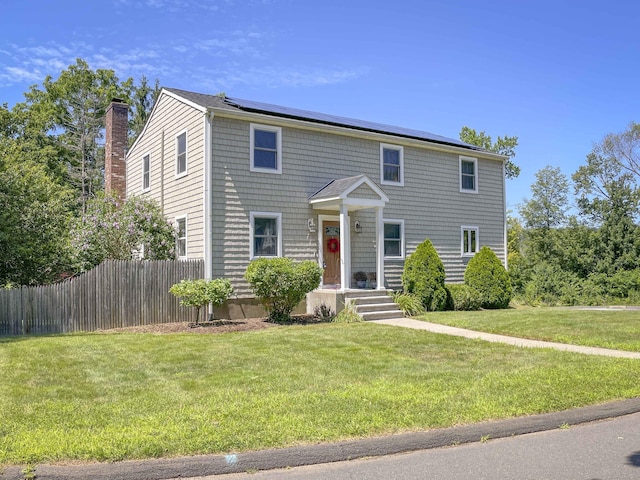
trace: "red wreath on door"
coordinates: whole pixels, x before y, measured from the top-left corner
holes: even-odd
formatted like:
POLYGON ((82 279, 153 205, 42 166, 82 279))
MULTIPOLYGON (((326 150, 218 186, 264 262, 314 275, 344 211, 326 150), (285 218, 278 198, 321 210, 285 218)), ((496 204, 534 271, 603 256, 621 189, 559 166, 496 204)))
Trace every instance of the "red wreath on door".
POLYGON ((340 245, 338 239, 334 238, 332 238, 327 241, 327 248, 329 252, 334 253, 338 252, 340 248, 340 245))

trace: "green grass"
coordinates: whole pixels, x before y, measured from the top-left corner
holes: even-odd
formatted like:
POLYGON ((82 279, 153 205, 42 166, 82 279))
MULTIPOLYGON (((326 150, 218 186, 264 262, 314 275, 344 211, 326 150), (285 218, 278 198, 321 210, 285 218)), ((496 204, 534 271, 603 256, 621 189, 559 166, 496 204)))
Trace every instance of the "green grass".
POLYGON ((486 332, 539 340, 640 352, 640 311, 624 310, 588 310, 545 307, 539 308, 523 307, 517 309, 493 310, 470 312, 436 312, 423 315, 417 318, 431 322, 486 332))
POLYGON ((226 452, 296 445, 439 427, 559 410, 616 399, 640 396, 640 361, 600 358, 555 351, 523 349, 368 323, 280 327, 257 332, 216 335, 89 334, 0 339, 0 465, 77 460, 115 461, 125 459, 226 452))

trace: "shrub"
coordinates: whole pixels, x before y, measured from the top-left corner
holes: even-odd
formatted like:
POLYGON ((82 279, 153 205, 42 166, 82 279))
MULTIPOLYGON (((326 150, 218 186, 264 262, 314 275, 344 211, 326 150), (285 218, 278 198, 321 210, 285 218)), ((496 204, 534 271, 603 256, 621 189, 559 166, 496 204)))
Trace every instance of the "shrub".
POLYGON ((420 298, 413 294, 409 294, 400 292, 395 292, 391 294, 394 301, 400 308, 406 316, 416 316, 425 313, 424 307, 420 298))
POLYGON ((402 284, 405 293, 413 294, 420 298, 425 310, 430 311, 444 310, 446 303, 446 291, 444 288, 445 275, 444 266, 430 240, 426 239, 423 243, 421 243, 411 255, 406 259, 402 276, 402 284))
POLYGON ((542 262, 533 267, 530 279, 525 285, 524 290, 524 299, 527 304, 532 305, 538 305, 542 304, 551 306, 561 304, 570 305, 574 305, 581 302, 582 288, 582 283, 578 276, 573 273, 565 271, 555 264, 546 262, 542 262))
POLYGON ((180 304, 184 306, 196 308, 196 324, 199 324, 199 312, 201 307, 211 304, 215 307, 223 304, 234 292, 229 280, 225 279, 208 280, 200 279, 198 280, 183 280, 177 284, 175 284, 170 288, 169 292, 179 298, 181 298, 180 304))
POLYGON ((478 291, 482 300, 482 307, 491 309, 502 308, 507 308, 512 296, 512 288, 509 275, 499 259, 490 248, 485 246, 470 260, 465 271, 464 278, 464 283, 470 287, 478 291))
POLYGON ((445 286, 449 294, 449 306, 452 310, 461 311, 471 311, 480 309, 482 304, 482 299, 480 293, 470 286, 463 284, 449 284, 445 286))
POLYGON ((355 323, 364 321, 363 317, 357 313, 355 304, 349 303, 345 305, 344 309, 339 312, 332 320, 335 323, 355 323))
POLYGON ((248 266, 245 273, 245 278, 250 285, 255 296, 260 299, 268 315, 270 320, 278 322, 288 320, 293 309, 304 299, 305 295, 319 286, 322 274, 322 270, 316 262, 310 260, 294 263, 290 258, 261 258, 252 261, 248 266))

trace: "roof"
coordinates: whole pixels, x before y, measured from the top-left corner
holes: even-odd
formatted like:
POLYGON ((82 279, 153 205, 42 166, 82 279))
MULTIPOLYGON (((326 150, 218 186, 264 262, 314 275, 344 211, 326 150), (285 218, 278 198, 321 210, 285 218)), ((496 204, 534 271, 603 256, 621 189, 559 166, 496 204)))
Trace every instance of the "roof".
POLYGON ((274 116, 311 122, 321 124, 336 126, 371 132, 386 134, 464 148, 476 151, 484 151, 483 148, 454 139, 422 131, 350 118, 304 110, 231 97, 227 97, 223 95, 209 95, 171 88, 163 89, 207 109, 213 108, 234 111, 241 111, 259 113, 274 116))

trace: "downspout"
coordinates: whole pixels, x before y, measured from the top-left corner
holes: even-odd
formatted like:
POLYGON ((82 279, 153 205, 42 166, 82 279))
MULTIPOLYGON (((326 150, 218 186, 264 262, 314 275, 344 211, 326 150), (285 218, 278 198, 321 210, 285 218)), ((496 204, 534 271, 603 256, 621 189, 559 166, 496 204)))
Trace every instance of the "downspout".
POLYGON ((162 214, 164 215, 164 185, 165 181, 164 174, 164 165, 165 159, 164 155, 165 145, 165 133, 164 128, 161 133, 161 146, 160 159, 161 157, 160 166, 160 206, 162 214))
POLYGON ((508 236, 507 213, 506 186, 506 172, 505 163, 503 160, 502 168, 503 190, 503 196, 504 234, 504 261, 505 269, 509 270, 508 269, 508 236))
POLYGON ((205 269, 204 278, 208 280, 212 278, 212 220, 211 216, 212 210, 212 136, 213 112, 205 112, 204 117, 204 177, 203 194, 204 236, 204 255, 205 269))

